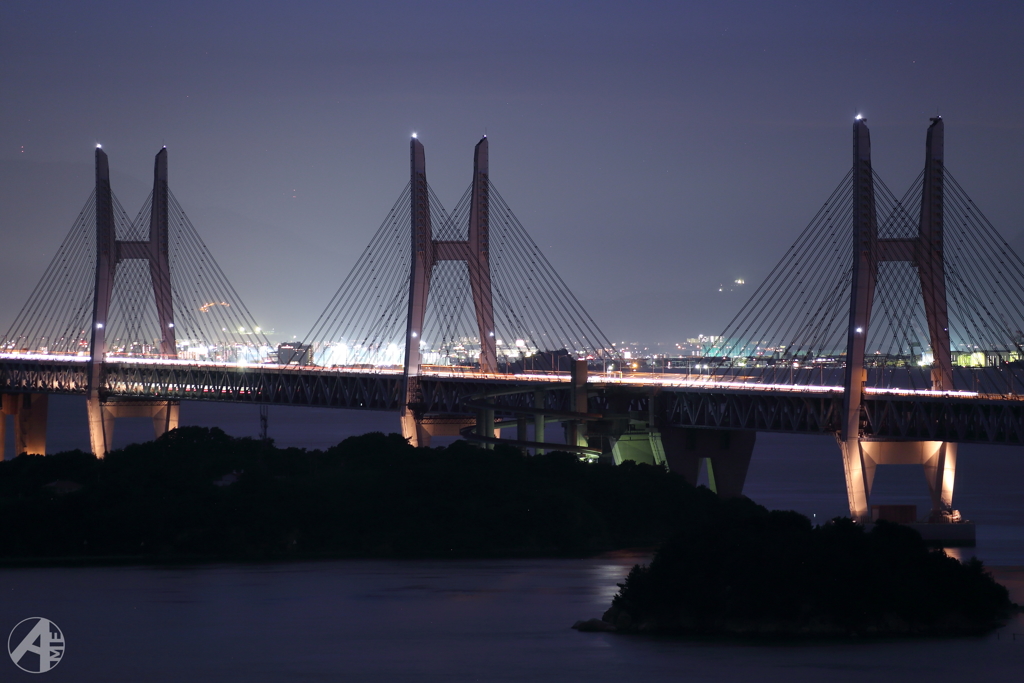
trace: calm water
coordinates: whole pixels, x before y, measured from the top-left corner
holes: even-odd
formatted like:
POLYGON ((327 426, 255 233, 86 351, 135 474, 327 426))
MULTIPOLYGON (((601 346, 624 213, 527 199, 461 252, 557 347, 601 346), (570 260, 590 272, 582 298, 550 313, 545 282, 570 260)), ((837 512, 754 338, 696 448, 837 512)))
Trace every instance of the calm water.
MULTIPOLYGON (((45 677, 50 681, 246 681, 562 681, 856 681, 1017 680, 1024 667, 1024 621, 1020 618, 996 635, 968 639, 785 646, 692 643, 576 632, 568 627, 578 618, 600 615, 630 564, 624 560, 549 560, 485 562, 347 562, 182 568, 0 570, 4 599, 0 605, 0 623, 9 628, 27 616, 45 616, 60 626, 68 643, 64 660, 45 677)), ((29 679, 6 661, 1 661, 0 680, 29 679)))
MULTIPOLYGON (((43 616, 59 624, 68 642, 65 660, 45 678, 54 681, 617 681, 908 681, 941 679, 1016 680, 1024 669, 1024 618, 1019 616, 998 634, 978 639, 788 646, 714 645, 577 633, 568 628, 576 619, 600 616, 631 565, 642 558, 480 562, 339 562, 232 566, 0 570, 0 631, 5 633, 24 617, 43 616)), ((1024 565, 1024 448, 962 447, 954 504, 978 524, 978 547, 971 551, 993 566, 1024 565)), ((745 493, 768 507, 795 509, 821 520, 846 512, 844 480, 837 448, 829 438, 760 435, 745 493)), ((397 430, 394 415, 323 410, 271 408, 270 432, 278 444, 325 448, 354 433, 397 430)), ((218 425, 234 435, 256 435, 259 425, 255 407, 183 405, 182 424, 218 425)), ((873 501, 927 504, 927 489, 919 467, 893 467, 879 469, 873 501)), ((50 450, 87 446, 83 404, 72 398, 51 402, 50 450)), ((117 429, 117 444, 152 438, 147 420, 120 420, 117 429)), ((0 680, 28 679, 5 658, 0 661, 0 680)), ((1024 572, 1009 575, 1017 602, 1024 602, 1024 572)))

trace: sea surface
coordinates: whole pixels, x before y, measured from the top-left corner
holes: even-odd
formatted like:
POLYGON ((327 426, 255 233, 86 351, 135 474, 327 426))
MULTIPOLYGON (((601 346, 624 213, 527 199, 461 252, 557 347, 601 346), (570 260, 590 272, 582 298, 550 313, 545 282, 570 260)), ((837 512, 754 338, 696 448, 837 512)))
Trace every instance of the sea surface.
MULTIPOLYGON (((1024 668, 1024 615, 989 637, 790 645, 720 644, 580 633, 569 628, 575 620, 601 616, 632 564, 649 559, 642 555, 570 560, 431 561, 354 561, 155 567, 0 569, 0 633, 7 633, 24 618, 46 617, 58 625, 66 638, 65 658, 42 680, 65 681, 732 681, 852 681, 1019 680, 1024 668)), ((961 446, 953 505, 977 523, 978 546, 949 552, 960 557, 979 556, 1010 589, 1018 603, 1024 599, 1024 448, 961 446)), ((830 438, 759 435, 744 493, 768 507, 798 510, 820 522, 846 512, 845 486, 838 448, 830 438)), ((324 449, 350 435, 370 431, 398 431, 397 417, 389 414, 274 407, 270 411, 269 434, 280 445, 324 449)), ((182 425, 218 426, 236 436, 257 436, 260 426, 255 406, 185 404, 181 412, 182 425)), ((88 446, 84 402, 70 397, 52 397, 47 445, 51 452, 88 446)), ((928 490, 919 466, 879 467, 872 502, 928 504, 928 490)), ((153 438, 148 420, 118 420, 116 445, 153 438)), ((6 658, 0 658, 0 681, 30 679, 6 658)))

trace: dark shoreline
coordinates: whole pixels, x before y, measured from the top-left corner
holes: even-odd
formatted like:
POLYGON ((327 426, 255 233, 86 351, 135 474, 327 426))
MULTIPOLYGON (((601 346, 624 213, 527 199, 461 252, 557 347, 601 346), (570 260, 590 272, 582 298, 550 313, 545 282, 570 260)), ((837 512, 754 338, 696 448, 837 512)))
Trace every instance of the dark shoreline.
POLYGON ((576 623, 577 630, 661 635, 688 638, 732 639, 883 638, 980 635, 999 628, 1021 609, 977 558, 962 562, 928 546, 914 528, 880 521, 869 530, 845 518, 817 526, 798 513, 767 510, 743 498, 719 502, 704 512, 704 518, 685 525, 660 547, 649 564, 634 566, 602 618, 576 623))
POLYGON ((127 447, 100 460, 80 451, 44 456, 23 456, 0 464, 0 567, 210 563, 355 559, 581 558, 624 549, 652 548, 669 536, 687 509, 714 494, 688 486, 682 478, 655 467, 590 465, 565 452, 529 457, 506 445, 488 451, 461 441, 442 449, 414 448, 398 435, 369 434, 348 439, 325 452, 282 448, 250 439, 234 439, 216 429, 188 428, 173 431, 156 441, 127 447))

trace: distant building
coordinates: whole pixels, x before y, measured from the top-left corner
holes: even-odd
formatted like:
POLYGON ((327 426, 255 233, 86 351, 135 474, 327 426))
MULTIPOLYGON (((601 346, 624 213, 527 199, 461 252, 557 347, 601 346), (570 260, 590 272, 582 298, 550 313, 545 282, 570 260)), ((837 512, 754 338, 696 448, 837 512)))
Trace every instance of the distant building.
POLYGON ((277 348, 278 363, 282 365, 300 365, 304 366, 313 364, 313 350, 311 345, 305 345, 297 342, 279 344, 277 348))

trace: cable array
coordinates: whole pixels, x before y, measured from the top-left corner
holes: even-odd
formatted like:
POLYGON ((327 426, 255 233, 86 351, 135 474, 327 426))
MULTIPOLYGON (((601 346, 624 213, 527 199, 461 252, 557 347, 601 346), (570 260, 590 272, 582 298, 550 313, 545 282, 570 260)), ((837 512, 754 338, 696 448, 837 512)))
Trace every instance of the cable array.
POLYGON ((95 287, 95 216, 96 204, 94 191, 86 202, 44 273, 3 338, 1 350, 6 353, 89 354, 93 309, 93 294, 95 287))
MULTIPOLYGON (((877 272, 865 354, 869 387, 929 389, 938 353, 951 354, 954 389, 992 393, 1017 393, 1024 388, 1024 264, 970 199, 948 170, 944 170, 943 266, 950 350, 933 350, 924 300, 924 287, 937 289, 933 281, 922 278, 916 259, 928 257, 918 238, 924 177, 921 173, 902 197, 896 197, 875 173, 874 180, 878 246, 872 266, 877 272)), ((846 176, 791 247, 723 332, 706 350, 702 362, 711 373, 757 382, 842 385, 846 360, 853 266, 852 188, 851 173, 846 176)))
MULTIPOLYGON (((612 356, 612 346, 539 249, 492 183, 489 189, 489 263, 497 354, 500 366, 517 362, 541 368, 543 354, 560 353, 577 358, 600 358, 612 356)), ((404 358, 411 267, 410 190, 408 184, 305 339, 315 345, 317 362, 326 365, 402 365, 404 358)), ((476 261, 437 260, 433 265, 421 344, 424 363, 454 366, 477 364, 482 344, 471 289, 473 270, 482 266, 476 261)), ((472 198, 468 188, 449 214, 428 185, 431 227, 434 243, 466 241, 472 198)))
MULTIPOLYGON (((271 353, 268 340, 224 274, 176 198, 168 192, 168 230, 172 306, 178 359, 250 363, 263 360, 271 353)), ((2 348, 4 352, 91 355, 91 333, 96 277, 96 204, 93 192, 30 297, 3 338, 2 348)), ((153 280, 147 259, 122 259, 116 267, 107 325, 107 354, 128 357, 149 357, 159 355, 160 334, 153 280)), ((115 234, 118 241, 148 241, 152 193, 132 221, 116 197, 112 195, 115 234)))

